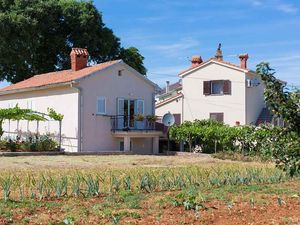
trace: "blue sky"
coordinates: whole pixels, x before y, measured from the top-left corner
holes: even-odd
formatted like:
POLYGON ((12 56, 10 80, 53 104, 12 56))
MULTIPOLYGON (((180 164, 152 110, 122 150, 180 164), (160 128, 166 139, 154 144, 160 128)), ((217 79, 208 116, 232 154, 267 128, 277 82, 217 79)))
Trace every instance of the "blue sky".
MULTIPOLYGON (((126 47, 133 46, 137 47, 145 58, 145 65, 148 70, 148 77, 158 84, 163 86, 166 80, 175 81, 179 80, 177 74, 190 66, 189 58, 193 55, 201 55, 204 60, 214 56, 218 43, 222 43, 224 60, 234 63, 239 64, 237 55, 241 53, 249 53, 249 67, 255 70, 255 65, 262 61, 268 61, 277 72, 277 77, 289 83, 300 87, 300 0, 198 0, 194 1, 172 0, 93 0, 97 7, 103 15, 103 21, 121 40, 122 45, 126 47)), ((1 82, 0 86, 8 85, 1 82)))
POLYGON ((300 86, 300 0, 199 0, 195 1, 173 0, 93 0, 97 7, 103 14, 103 21, 121 39, 121 43, 126 47, 133 46, 137 47, 145 58, 145 65, 148 70, 148 77, 162 86, 166 80, 175 81, 179 78, 176 74, 190 66, 189 58, 193 55, 201 55, 204 60, 214 56, 218 43, 222 43, 224 60, 239 64, 238 53, 249 53, 249 67, 255 70, 255 65, 262 61, 269 61, 272 67, 276 69, 278 78, 285 80, 289 83, 300 86))

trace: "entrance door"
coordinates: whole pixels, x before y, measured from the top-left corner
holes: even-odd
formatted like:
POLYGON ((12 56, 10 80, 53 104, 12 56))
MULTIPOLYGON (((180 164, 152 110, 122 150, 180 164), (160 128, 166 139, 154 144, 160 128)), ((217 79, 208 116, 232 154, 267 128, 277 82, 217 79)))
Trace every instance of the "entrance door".
POLYGON ((134 128, 135 126, 134 116, 135 114, 136 102, 135 100, 131 100, 119 98, 118 101, 118 129, 129 128, 134 128))

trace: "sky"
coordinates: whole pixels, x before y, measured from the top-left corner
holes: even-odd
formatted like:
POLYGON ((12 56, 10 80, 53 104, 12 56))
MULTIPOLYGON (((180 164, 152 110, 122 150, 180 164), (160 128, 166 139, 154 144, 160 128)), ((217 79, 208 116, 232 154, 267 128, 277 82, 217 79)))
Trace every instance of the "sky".
MULTIPOLYGON (((94 0, 95 5, 102 14, 103 20, 107 27, 111 28, 120 39, 123 47, 136 46, 145 58, 144 63, 148 71, 148 78, 163 87, 166 81, 176 82, 180 71, 187 69, 190 65, 191 56, 200 55, 203 60, 213 57, 219 43, 222 44, 224 60, 234 63, 239 65, 238 53, 249 53, 248 66, 255 71, 255 66, 262 61, 270 62, 272 68, 276 70, 276 76, 280 79, 287 81, 289 85, 300 87, 300 0, 196 0, 192 1, 182 0, 94 0)), ((0 86, 7 86, 4 81, 0 86)))
POLYGON ((95 5, 102 14, 104 23, 121 39, 121 44, 125 47, 135 46, 145 58, 144 63, 148 71, 147 77, 163 87, 167 80, 174 82, 178 80, 178 73, 190 66, 191 55, 200 55, 204 60, 214 56, 218 43, 222 44, 224 60, 234 63, 239 64, 238 53, 249 53, 248 65, 251 69, 255 70, 255 65, 263 61, 269 62, 276 71, 276 76, 281 79, 287 81, 289 85, 300 86, 300 0, 198 0, 194 1, 174 0, 94 0, 95 5))

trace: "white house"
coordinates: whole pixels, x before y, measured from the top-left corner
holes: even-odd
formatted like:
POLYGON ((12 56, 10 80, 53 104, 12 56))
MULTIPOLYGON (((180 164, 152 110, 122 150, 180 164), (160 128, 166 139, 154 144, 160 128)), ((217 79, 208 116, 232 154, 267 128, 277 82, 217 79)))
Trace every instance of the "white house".
MULTIPOLYGON (((158 143, 160 132, 154 130, 153 123, 146 121, 136 121, 135 115, 140 114, 145 115, 153 115, 155 112, 155 104, 154 99, 157 86, 145 77, 126 64, 121 60, 111 61, 87 67, 88 53, 86 49, 73 48, 70 55, 71 59, 71 69, 62 71, 49 73, 38 75, 18 83, 9 86, 0 90, 0 108, 14 107, 17 103, 21 108, 30 108, 39 112, 46 113, 48 107, 52 108, 64 115, 62 126, 63 141, 62 146, 67 151, 77 152, 86 151, 131 151, 135 153, 147 154, 158 153, 158 143)), ((17 126, 16 122, 10 122, 6 121, 4 125, 5 135, 15 135, 18 129, 26 131, 45 133, 50 132, 54 133, 58 131, 58 125, 54 122, 43 122, 37 125, 38 123, 22 121, 17 126)))
POLYGON ((163 115, 169 111, 174 114, 180 114, 182 121, 192 121, 196 119, 216 119, 230 125, 243 124, 256 124, 270 119, 265 117, 266 112, 263 93, 264 91, 264 86, 259 75, 247 68, 248 53, 239 55, 240 65, 236 65, 223 60, 222 52, 219 46, 214 58, 202 62, 201 56, 193 56, 191 67, 179 74, 182 83, 182 87, 176 89, 178 90, 167 98, 156 97, 159 101, 156 102, 156 114, 160 116, 163 115))

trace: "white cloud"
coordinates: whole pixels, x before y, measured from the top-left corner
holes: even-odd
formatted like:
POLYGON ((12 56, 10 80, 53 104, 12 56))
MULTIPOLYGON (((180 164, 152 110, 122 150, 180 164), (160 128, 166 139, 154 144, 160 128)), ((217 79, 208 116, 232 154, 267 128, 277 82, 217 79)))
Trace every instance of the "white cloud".
POLYGON ((299 9, 293 4, 285 2, 287 1, 281 0, 249 0, 250 3, 255 7, 270 9, 272 9, 280 11, 284 13, 291 14, 297 13, 299 9))
POLYGON ((162 54, 173 57, 182 56, 182 52, 187 52, 185 51, 193 49, 199 46, 199 41, 189 38, 187 39, 182 39, 174 43, 162 44, 153 45, 146 47, 149 49, 157 51, 162 54))
POLYGON ((299 9, 295 6, 291 4, 279 4, 277 7, 278 10, 286 13, 296 13, 298 10, 299 9))

